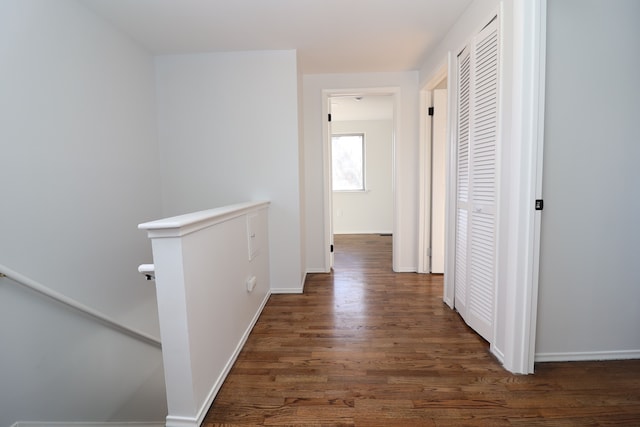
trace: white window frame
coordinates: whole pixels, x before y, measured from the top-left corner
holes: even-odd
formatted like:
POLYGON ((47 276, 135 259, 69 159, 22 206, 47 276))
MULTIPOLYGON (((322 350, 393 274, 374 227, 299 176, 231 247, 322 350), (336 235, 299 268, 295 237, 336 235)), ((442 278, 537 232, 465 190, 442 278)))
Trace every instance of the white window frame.
POLYGON ((332 151, 331 149, 332 155, 331 161, 332 169, 332 191, 336 193, 363 193, 367 192, 366 175, 367 177, 366 168, 366 138, 364 132, 349 132, 347 133, 334 133, 331 135, 332 151), (333 151, 333 142, 334 138, 344 137, 347 136, 353 136, 361 138, 362 169, 362 187, 355 189, 335 189, 335 179, 333 179, 333 175, 334 165, 333 161, 334 157, 333 151))

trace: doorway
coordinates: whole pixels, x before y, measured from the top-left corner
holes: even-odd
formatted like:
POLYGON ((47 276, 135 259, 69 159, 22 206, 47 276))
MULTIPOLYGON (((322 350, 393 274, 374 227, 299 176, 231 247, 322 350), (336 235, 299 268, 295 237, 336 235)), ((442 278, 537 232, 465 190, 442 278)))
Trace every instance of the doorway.
MULTIPOLYGON (((394 239, 395 197, 394 180, 395 136, 397 132, 396 126, 397 90, 381 88, 334 91, 328 91, 324 94, 327 113, 327 124, 325 128, 325 207, 325 236, 330 270, 334 265, 333 249, 338 247, 334 244, 334 234, 370 234, 390 236, 394 239), (350 155, 361 162, 361 169, 349 170, 350 160, 341 147, 352 144, 353 149, 350 155), (345 171, 341 169, 347 169, 347 173, 359 174, 360 181, 354 180, 352 184, 345 183, 338 173, 334 178, 334 173, 345 171), (342 157, 334 156, 334 148, 342 153, 342 157)), ((392 254, 396 246, 392 244, 392 254)))
POLYGON ((436 75, 424 88, 421 92, 420 123, 420 198, 418 268, 418 273, 445 274, 445 208, 447 193, 447 155, 449 132, 449 116, 448 66, 444 65, 436 75))

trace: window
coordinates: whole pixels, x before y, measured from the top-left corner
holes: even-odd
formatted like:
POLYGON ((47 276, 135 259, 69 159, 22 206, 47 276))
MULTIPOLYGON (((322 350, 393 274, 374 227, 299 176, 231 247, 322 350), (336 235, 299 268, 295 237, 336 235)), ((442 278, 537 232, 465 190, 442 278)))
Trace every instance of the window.
POLYGON ((364 166, 364 134, 332 135, 332 169, 333 191, 365 191, 364 166))

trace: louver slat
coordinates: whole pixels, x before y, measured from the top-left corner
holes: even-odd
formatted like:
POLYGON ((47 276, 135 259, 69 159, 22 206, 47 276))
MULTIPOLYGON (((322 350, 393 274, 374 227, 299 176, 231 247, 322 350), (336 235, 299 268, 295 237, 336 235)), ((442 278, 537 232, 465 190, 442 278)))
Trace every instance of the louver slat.
POLYGON ((469 188, 469 151, 470 87, 471 80, 470 69, 470 59, 469 50, 465 49, 458 57, 458 83, 459 93, 458 97, 457 144, 457 176, 456 183, 457 193, 456 228, 455 275, 454 279, 455 297, 455 306, 464 318, 466 310, 466 304, 468 280, 467 266, 468 238, 468 210, 469 188))

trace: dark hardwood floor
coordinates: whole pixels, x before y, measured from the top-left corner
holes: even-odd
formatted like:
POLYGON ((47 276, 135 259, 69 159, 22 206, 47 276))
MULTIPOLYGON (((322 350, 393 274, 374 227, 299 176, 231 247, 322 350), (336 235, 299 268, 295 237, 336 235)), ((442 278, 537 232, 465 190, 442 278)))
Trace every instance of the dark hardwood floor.
POLYGON ((537 364, 535 375, 521 376, 509 374, 489 353, 488 344, 467 328, 463 321, 442 302, 442 277, 409 273, 396 274, 391 271, 391 236, 362 235, 358 236, 336 236, 335 268, 333 274, 309 274, 303 295, 272 295, 203 423, 205 427, 250 425, 462 426, 640 426, 640 361, 551 363, 537 364))

